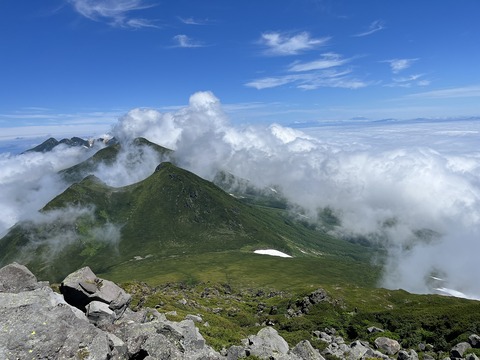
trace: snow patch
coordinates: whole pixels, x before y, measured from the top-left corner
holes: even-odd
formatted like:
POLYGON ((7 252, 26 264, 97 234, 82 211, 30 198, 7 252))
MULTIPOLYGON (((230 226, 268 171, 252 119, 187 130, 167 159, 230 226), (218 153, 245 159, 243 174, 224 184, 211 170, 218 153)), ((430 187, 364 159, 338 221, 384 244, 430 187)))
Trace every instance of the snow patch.
POLYGON ((287 258, 291 258, 292 256, 289 255, 284 253, 277 250, 270 249, 267 249, 263 250, 255 250, 254 253, 257 254, 274 256, 287 258))

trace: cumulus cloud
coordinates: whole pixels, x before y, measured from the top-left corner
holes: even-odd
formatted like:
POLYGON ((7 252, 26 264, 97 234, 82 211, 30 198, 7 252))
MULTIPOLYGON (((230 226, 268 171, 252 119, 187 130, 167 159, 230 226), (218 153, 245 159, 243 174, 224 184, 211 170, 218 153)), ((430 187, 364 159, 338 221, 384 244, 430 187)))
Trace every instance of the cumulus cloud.
POLYGON ((94 21, 106 21, 111 25, 117 27, 135 28, 150 27, 157 27, 151 20, 139 18, 130 17, 130 12, 147 9, 153 6, 146 4, 141 0, 69 0, 75 10, 83 16, 94 21))
POLYGON ((261 34, 260 43, 266 47, 265 54, 268 55, 278 56, 295 55, 300 53, 326 44, 330 38, 329 37, 317 38, 312 38, 308 32, 303 32, 293 35, 286 34, 278 32, 269 32, 261 34))
POLYGON ((385 22, 381 20, 375 20, 369 25, 368 29, 362 32, 358 33, 352 36, 358 37, 361 37, 370 35, 384 29, 385 27, 385 22))

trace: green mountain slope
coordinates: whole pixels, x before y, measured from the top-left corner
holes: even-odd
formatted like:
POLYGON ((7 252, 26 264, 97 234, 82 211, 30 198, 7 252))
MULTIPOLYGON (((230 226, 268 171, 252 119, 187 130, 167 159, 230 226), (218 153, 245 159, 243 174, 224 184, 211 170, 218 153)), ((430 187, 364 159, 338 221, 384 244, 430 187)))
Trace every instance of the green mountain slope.
POLYGON ((85 265, 91 266, 95 271, 106 272, 111 267, 127 263, 136 257, 166 258, 233 251, 251 252, 256 249, 272 248, 297 256, 332 256, 367 263, 369 255, 366 248, 335 239, 292 220, 284 210, 245 204, 209 182, 170 163, 161 163, 150 177, 138 183, 120 188, 109 187, 92 175, 73 185, 46 205, 42 212, 46 219, 39 222, 18 224, 0 242, 1 264, 18 259, 34 270, 38 276, 52 280, 59 280, 67 273, 85 265))

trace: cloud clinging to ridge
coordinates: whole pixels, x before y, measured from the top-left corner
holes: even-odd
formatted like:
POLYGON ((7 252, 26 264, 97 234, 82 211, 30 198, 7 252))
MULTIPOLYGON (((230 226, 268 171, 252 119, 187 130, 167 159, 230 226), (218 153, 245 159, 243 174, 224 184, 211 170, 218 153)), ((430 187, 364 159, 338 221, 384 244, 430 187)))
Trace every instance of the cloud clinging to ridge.
POLYGON ((330 38, 329 37, 317 38, 312 38, 308 32, 303 32, 293 35, 284 34, 279 32, 266 32, 261 35, 260 43, 266 47, 265 54, 275 56, 281 56, 296 55, 300 53, 326 44, 330 38))
POLYGON ((75 10, 83 16, 94 21, 107 21, 111 26, 118 27, 131 28, 158 27, 150 20, 141 18, 131 17, 129 12, 150 8, 154 5, 145 4, 142 0, 69 0, 75 10))

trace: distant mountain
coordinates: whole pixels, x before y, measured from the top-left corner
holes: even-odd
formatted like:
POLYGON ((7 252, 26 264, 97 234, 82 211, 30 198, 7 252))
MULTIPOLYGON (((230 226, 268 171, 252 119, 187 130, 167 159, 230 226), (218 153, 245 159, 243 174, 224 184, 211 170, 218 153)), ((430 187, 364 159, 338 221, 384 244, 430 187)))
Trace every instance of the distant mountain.
MULTIPOLYGON (((122 146, 127 146, 116 142, 111 145, 104 148, 95 153, 93 156, 82 162, 69 168, 62 170, 60 173, 65 180, 71 183, 80 181, 85 177, 93 173, 98 166, 102 165, 111 165, 116 161, 122 146)), ((143 151, 142 147, 147 147, 153 150, 161 157, 173 154, 173 151, 151 142, 144 138, 136 138, 129 144, 141 154, 143 151)))
POLYGON ((52 150, 57 146, 61 144, 64 144, 71 147, 75 147, 82 146, 88 148, 92 146, 95 141, 99 141, 103 142, 108 145, 112 145, 117 143, 116 138, 108 139, 103 139, 101 138, 94 141, 90 141, 77 137, 73 137, 69 139, 65 138, 59 141, 55 138, 51 137, 33 148, 27 150, 23 153, 34 152, 39 152, 43 153, 48 152, 52 150))

